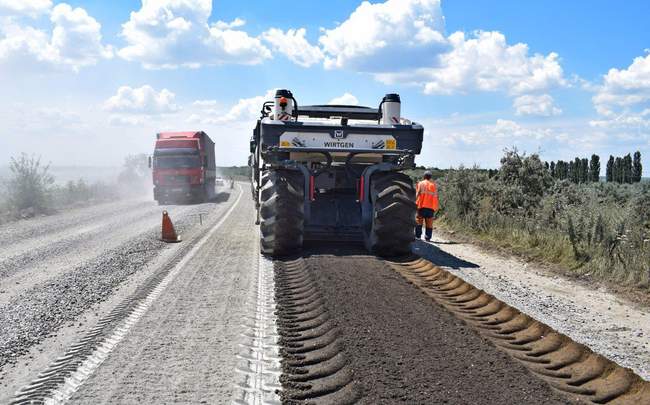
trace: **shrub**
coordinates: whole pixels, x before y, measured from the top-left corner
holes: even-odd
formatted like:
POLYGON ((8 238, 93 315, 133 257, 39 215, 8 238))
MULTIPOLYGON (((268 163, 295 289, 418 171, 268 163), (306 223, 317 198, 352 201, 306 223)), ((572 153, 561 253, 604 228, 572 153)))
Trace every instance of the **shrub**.
POLYGON ((554 180, 537 155, 526 156, 513 150, 505 152, 498 174, 490 178, 486 171, 462 168, 450 171, 438 181, 442 220, 452 227, 475 234, 489 243, 510 248, 515 251, 548 262, 557 263, 577 273, 637 286, 648 287, 650 275, 650 184, 582 183, 576 184, 568 180, 554 180))
POLYGON ((11 157, 9 168, 11 172, 11 176, 7 183, 7 201, 10 208, 17 211, 25 210, 29 209, 35 212, 44 212, 49 208, 50 192, 55 179, 48 173, 49 165, 42 165, 39 158, 22 153, 19 157, 11 157))

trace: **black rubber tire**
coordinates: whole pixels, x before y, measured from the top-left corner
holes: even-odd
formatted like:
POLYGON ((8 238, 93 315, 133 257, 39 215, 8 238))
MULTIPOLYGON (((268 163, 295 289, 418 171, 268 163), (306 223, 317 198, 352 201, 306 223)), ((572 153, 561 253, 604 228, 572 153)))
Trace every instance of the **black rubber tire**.
POLYGON ((301 173, 288 170, 268 170, 262 174, 260 194, 261 238, 261 253, 275 257, 287 255, 298 251, 302 248, 304 224, 304 179, 301 173))
POLYGON ((381 172, 372 176, 370 187, 370 196, 373 207, 370 231, 365 232, 365 245, 370 252, 381 256, 399 256, 411 253, 411 243, 414 239, 415 217, 416 213, 415 194, 415 188, 411 179, 403 173, 391 172, 381 172))
POLYGON ((201 188, 190 200, 190 203, 197 204, 201 204, 207 202, 207 191, 205 188, 201 188))

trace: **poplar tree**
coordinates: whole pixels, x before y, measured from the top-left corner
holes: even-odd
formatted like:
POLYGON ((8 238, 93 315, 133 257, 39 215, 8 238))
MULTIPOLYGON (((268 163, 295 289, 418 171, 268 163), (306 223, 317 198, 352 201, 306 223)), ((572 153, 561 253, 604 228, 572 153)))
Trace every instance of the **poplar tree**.
POLYGON ((640 182, 642 178, 642 172, 641 155, 640 151, 636 151, 634 154, 633 160, 632 175, 632 182, 640 182))
POLYGON ((600 172, 600 160, 598 155, 594 154, 592 154, 590 162, 589 173, 591 183, 592 182, 599 182, 600 172))
POLYGON ((583 158, 582 160, 581 158, 581 170, 580 172, 581 176, 580 181, 581 183, 585 183, 589 181, 589 162, 587 158, 583 158))
POLYGON ((614 180, 614 176, 613 172, 614 168, 614 158, 611 154, 606 165, 606 182, 613 182, 614 180))
POLYGON ((633 168, 632 158, 630 154, 627 154, 623 159, 623 177, 622 182, 627 183, 632 183, 632 166, 633 168))
POLYGON ((553 178, 557 178, 556 173, 556 163, 553 161, 551 161, 550 166, 550 173, 553 178))
POLYGON ((581 159, 577 157, 573 160, 574 166, 574 170, 572 178, 573 183, 577 183, 581 182, 582 174, 582 166, 581 159))

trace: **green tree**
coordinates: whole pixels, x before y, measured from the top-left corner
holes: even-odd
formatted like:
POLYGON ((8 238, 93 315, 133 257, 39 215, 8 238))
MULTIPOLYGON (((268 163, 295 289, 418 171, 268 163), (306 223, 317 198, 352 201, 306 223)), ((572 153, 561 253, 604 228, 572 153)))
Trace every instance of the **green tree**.
POLYGON ((634 154, 633 160, 632 177, 632 182, 640 182, 642 178, 642 172, 641 155, 640 151, 636 151, 634 154))
POLYGON ((606 165, 606 182, 613 182, 614 180, 614 166, 615 162, 614 158, 611 154, 606 165))
POLYGON ((129 155, 125 157, 124 165, 122 170, 118 177, 118 179, 121 184, 134 185, 138 185, 143 183, 149 181, 150 174, 151 172, 148 166, 148 158, 146 154, 138 154, 136 155, 129 155))
POLYGON ((597 182, 599 181, 600 173, 600 159, 598 155, 594 154, 592 154, 589 166, 589 177, 591 182, 597 182))
POLYGON ((551 161, 550 166, 550 173, 553 178, 557 178, 556 171, 556 163, 553 161, 551 161))
POLYGON ((561 161, 562 165, 562 168, 560 174, 560 179, 564 180, 568 179, 569 175, 568 173, 569 171, 569 166, 567 162, 563 161, 561 161))
POLYGON ((630 154, 627 154, 623 159, 622 161, 623 165, 623 177, 622 182, 625 183, 632 183, 632 166, 633 168, 632 158, 630 154))
POLYGON ((571 181, 575 183, 579 183, 581 181, 582 173, 582 168, 581 159, 577 157, 573 160, 573 171, 571 177, 571 181))
POLYGON ((587 158, 583 158, 582 160, 581 158, 581 165, 580 176, 581 174, 580 182, 583 183, 587 183, 589 180, 589 162, 587 158))
POLYGON ((623 171, 623 167, 622 160, 619 156, 615 158, 614 167, 614 173, 613 178, 614 176, 614 181, 618 183, 622 183, 624 178, 623 171))
POLYGON ((23 152, 19 157, 11 157, 9 167, 11 172, 11 176, 7 183, 8 201, 11 207, 16 210, 20 210, 31 208, 37 211, 43 211, 47 210, 49 201, 49 195, 54 179, 49 173, 49 165, 42 165, 40 157, 29 156, 23 152))

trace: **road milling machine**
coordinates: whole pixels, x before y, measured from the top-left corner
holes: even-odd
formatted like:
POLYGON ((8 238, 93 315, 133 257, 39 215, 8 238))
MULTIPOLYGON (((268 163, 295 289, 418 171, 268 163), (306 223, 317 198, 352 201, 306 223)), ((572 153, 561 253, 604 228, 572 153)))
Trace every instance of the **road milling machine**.
POLYGON ((377 108, 347 105, 322 105, 300 106, 290 90, 277 90, 274 99, 263 104, 250 144, 249 166, 252 170, 252 190, 257 209, 257 222, 261 228, 261 252, 271 256, 282 256, 300 251, 304 241, 363 241, 367 249, 374 254, 385 256, 401 255, 410 252, 410 245, 414 238, 415 214, 415 188, 411 179, 401 171, 413 168, 415 155, 420 153, 423 139, 423 127, 402 117, 399 94, 387 94, 377 108))

